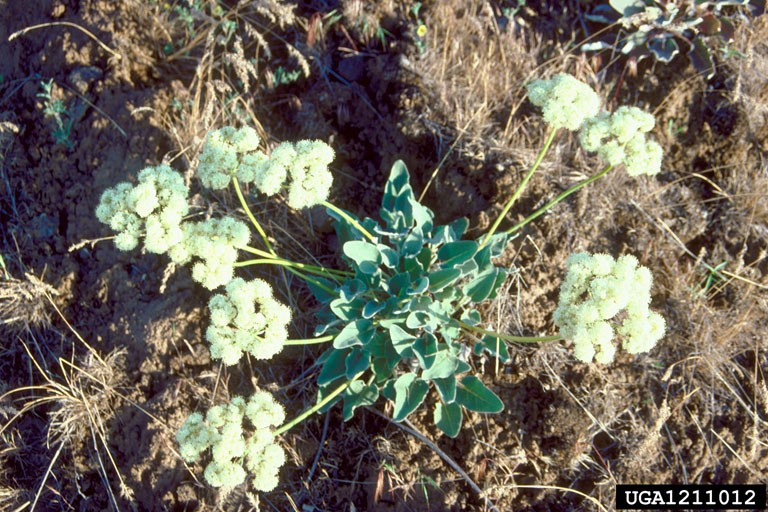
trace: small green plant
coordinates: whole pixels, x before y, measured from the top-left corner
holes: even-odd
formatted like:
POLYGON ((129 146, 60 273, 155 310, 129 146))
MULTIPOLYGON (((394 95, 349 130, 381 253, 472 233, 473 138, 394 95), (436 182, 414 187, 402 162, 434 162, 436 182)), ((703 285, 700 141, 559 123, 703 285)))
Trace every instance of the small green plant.
POLYGON ((452 438, 459 435, 464 416, 470 413, 498 413, 505 404, 473 371, 468 359, 486 352, 504 362, 509 358, 508 342, 533 343, 566 339, 573 343, 575 358, 585 362, 611 363, 616 352, 615 334, 626 351, 633 354, 650 350, 664 334, 663 317, 650 310, 651 273, 632 256, 574 254, 567 260, 568 270, 553 319, 560 332, 549 336, 513 336, 484 329, 479 304, 494 298, 512 268, 501 268, 494 263, 518 230, 573 193, 623 164, 630 176, 659 173, 662 149, 646 137, 655 124, 652 116, 632 107, 622 107, 612 114, 600 113, 600 97, 587 85, 567 74, 528 84, 529 99, 542 110, 550 130, 539 156, 488 231, 476 239, 466 238, 469 221, 463 217, 444 225, 435 225, 433 212, 415 198, 404 162, 395 161, 384 188, 379 219, 359 217, 330 203, 332 149, 322 141, 283 142, 268 155, 259 149, 260 140, 253 129, 225 127, 208 134, 201 153, 197 173, 202 185, 218 191, 231 185, 264 248, 253 247, 248 225, 229 216, 194 222, 186 219, 188 190, 181 175, 164 165, 140 171, 137 185, 122 183, 104 192, 95 215, 118 233, 114 241, 120 250, 133 250, 143 237, 145 251, 167 254, 177 264, 192 263, 192 278, 211 290, 225 288, 209 300, 210 324, 206 332, 212 358, 232 367, 247 353, 257 359, 270 359, 288 345, 331 344, 317 360, 318 402, 288 422, 271 395, 260 391, 247 400, 236 396, 229 403, 191 414, 177 434, 182 457, 191 462, 209 450, 212 457, 204 476, 210 485, 229 489, 245 481, 247 472, 254 475, 253 488, 267 492, 278 484, 277 473, 285 458, 277 437, 316 412, 343 401, 342 417, 348 421, 360 406, 372 406, 383 398, 393 403, 392 421, 401 422, 422 405, 431 389, 436 393, 432 415, 436 428, 452 438), (334 222, 346 268, 330 268, 286 260, 278 255, 245 199, 239 183, 250 184, 267 198, 281 193, 290 207, 299 210, 322 204, 334 222), (603 170, 573 186, 505 232, 498 229, 537 168, 560 128, 579 132, 582 146, 608 162, 603 170), (317 326, 312 339, 289 339, 291 310, 276 300, 268 282, 258 279, 247 281, 234 275, 237 268, 263 264, 278 265, 302 279, 317 299, 317 326), (255 432, 245 436, 245 417, 255 432), (249 253, 253 259, 238 260, 239 252, 249 253))
POLYGON ((69 112, 66 108, 62 100, 55 100, 53 97, 53 78, 48 81, 41 81, 40 84, 41 91, 36 96, 42 98, 43 102, 43 111, 46 116, 52 118, 53 122, 52 134, 56 144, 64 144, 68 149, 72 149, 74 145, 70 138, 74 120, 69 112))
POLYGON ((693 0, 662 1, 654 0, 610 0, 608 4, 600 4, 586 17, 593 21, 611 24, 621 24, 618 34, 609 34, 597 41, 582 45, 581 50, 588 51, 611 49, 619 52, 638 62, 650 56, 663 63, 668 63, 681 52, 680 43, 687 47, 687 55, 698 72, 706 73, 708 78, 715 74, 715 66, 711 55, 712 37, 726 44, 733 40, 735 30, 732 17, 722 12, 725 6, 742 6, 757 9, 761 4, 764 8, 764 0, 717 0, 713 1, 693 0))
POLYGON ((428 29, 425 23, 420 19, 419 13, 422 6, 422 2, 415 2, 409 10, 415 19, 415 28, 413 32, 414 43, 420 54, 426 49, 426 38, 428 33, 428 29))

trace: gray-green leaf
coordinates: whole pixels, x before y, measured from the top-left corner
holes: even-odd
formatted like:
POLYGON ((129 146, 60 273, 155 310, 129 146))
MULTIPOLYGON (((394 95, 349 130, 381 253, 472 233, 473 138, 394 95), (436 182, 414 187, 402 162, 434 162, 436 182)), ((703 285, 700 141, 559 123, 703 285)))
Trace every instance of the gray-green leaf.
POLYGON ((467 375, 460 380, 456 392, 456 403, 460 404, 469 410, 484 413, 497 413, 503 410, 504 406, 501 400, 476 377, 472 375, 467 375))
POLYGON ((434 412, 434 424, 442 431, 451 438, 455 438, 458 434, 460 430, 462 422, 462 415, 461 406, 455 403, 449 404, 437 403, 434 412))

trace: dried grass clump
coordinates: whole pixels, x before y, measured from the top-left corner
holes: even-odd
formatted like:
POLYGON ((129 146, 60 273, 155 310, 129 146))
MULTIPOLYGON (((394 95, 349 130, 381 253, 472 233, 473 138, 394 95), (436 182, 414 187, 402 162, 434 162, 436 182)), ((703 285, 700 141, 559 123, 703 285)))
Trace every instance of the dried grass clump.
POLYGON ((50 319, 47 306, 47 297, 58 295, 58 291, 32 274, 27 272, 24 279, 16 279, 7 274, 0 277, 0 325, 8 326, 14 329, 21 329, 27 326, 39 326, 49 323, 50 319))
POLYGON ((518 22, 513 15, 503 29, 497 22, 497 16, 490 4, 479 0, 463 1, 453 0, 434 4, 425 14, 428 31, 426 38, 427 48, 416 66, 420 74, 437 96, 437 118, 429 120, 441 124, 463 140, 458 147, 468 153, 477 155, 497 152, 507 155, 518 155, 526 161, 532 160, 543 142, 544 126, 538 121, 529 129, 520 108, 526 100, 525 86, 530 80, 548 78, 557 73, 568 72, 596 87, 599 94, 605 95, 583 55, 573 54, 563 46, 555 44, 555 56, 549 58, 545 64, 539 65, 540 55, 545 47, 551 46, 544 35, 538 33, 523 22, 518 22))
POLYGON ((728 60, 729 66, 736 75, 736 84, 733 91, 734 99, 743 105, 751 128, 756 134, 764 139, 766 134, 765 127, 768 122, 768 16, 761 16, 754 19, 749 23, 742 23, 739 27, 732 47, 738 54, 728 60))
MULTIPOLYGON (((62 471, 79 471, 94 469, 98 472, 113 505, 117 508, 117 502, 110 483, 117 476, 120 496, 131 501, 133 493, 123 480, 109 446, 109 422, 115 417, 117 400, 124 395, 119 390, 125 379, 123 365, 126 349, 115 349, 103 358, 81 339, 88 349, 87 353, 77 362, 60 358, 58 371, 34 356, 28 345, 23 343, 30 363, 37 371, 37 378, 42 378, 41 383, 12 389, 0 396, 0 404, 6 404, 2 409, 4 420, 0 426, 1 454, 12 453, 15 445, 11 442, 18 430, 14 425, 16 420, 41 406, 47 408, 48 418, 46 449, 46 459, 53 453, 46 467, 27 467, 24 475, 15 475, 13 479, 37 482, 37 488, 33 499, 29 499, 29 490, 14 490, 14 497, 26 496, 33 509, 46 489, 61 494, 61 487, 69 487, 67 480, 59 481, 62 471), (62 465, 62 453, 70 454, 75 460, 75 465, 62 465), (52 486, 45 483, 50 481, 60 482, 52 486), (12 402, 22 402, 19 409, 12 402), (84 461, 84 466, 77 461, 84 461)), ((38 354, 40 342, 29 332, 29 337, 38 354)))

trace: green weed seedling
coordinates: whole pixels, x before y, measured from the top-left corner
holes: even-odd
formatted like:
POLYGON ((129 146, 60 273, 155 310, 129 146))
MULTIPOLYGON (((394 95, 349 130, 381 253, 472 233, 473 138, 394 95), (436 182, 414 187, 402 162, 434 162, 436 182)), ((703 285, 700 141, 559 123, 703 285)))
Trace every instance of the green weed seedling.
POLYGON ((53 78, 48 81, 41 81, 40 84, 41 91, 36 96, 43 99, 43 111, 45 115, 53 120, 53 126, 52 133, 56 144, 64 144, 68 149, 72 149, 74 145, 70 138, 74 121, 71 115, 66 108, 62 100, 54 100, 52 95, 53 89, 53 78))
POLYGON ((269 155, 259 149, 260 140, 252 128, 225 127, 207 134, 196 173, 202 185, 218 191, 231 186, 258 237, 254 244, 248 224, 229 216, 189 221, 188 189, 181 174, 164 165, 139 171, 137 184, 121 183, 103 193, 95 215, 118 233, 114 242, 120 250, 133 250, 143 241, 144 251, 167 255, 178 265, 190 264, 192 278, 214 293, 208 304, 210 319, 205 335, 213 358, 229 366, 238 365, 244 354, 259 360, 268 360, 289 345, 329 344, 317 361, 317 403, 287 422, 284 410, 268 392, 259 391, 190 415, 177 434, 181 456, 188 462, 210 456, 204 475, 210 485, 230 490, 251 475, 253 488, 267 492, 279 485, 278 472, 286 457, 277 437, 313 414, 341 403, 344 421, 352 418, 358 408, 386 400, 392 403, 392 421, 402 422, 425 403, 431 403, 434 426, 448 437, 459 436, 464 418, 471 413, 498 414, 505 404, 473 370, 469 358, 486 353, 506 362, 512 343, 570 340, 576 360, 609 364, 619 346, 631 354, 649 351, 664 334, 664 318, 649 309, 652 274, 633 255, 571 254, 553 320, 560 332, 550 336, 512 336, 483 328, 482 303, 495 298, 507 275, 515 271, 495 264, 517 231, 560 201, 622 164, 630 176, 659 173, 662 148, 646 137, 656 124, 652 116, 635 107, 621 107, 612 113, 600 112, 601 100, 589 86, 566 74, 528 84, 528 98, 541 109, 550 131, 538 157, 489 230, 475 239, 467 237, 469 221, 462 217, 438 226, 430 209, 415 198, 405 163, 395 160, 384 188, 378 218, 360 217, 329 202, 334 152, 324 141, 281 142, 269 155), (322 205, 334 223, 345 268, 332 268, 288 260, 279 255, 246 200, 240 184, 250 184, 252 192, 267 197, 281 195, 294 211, 322 205), (584 150, 597 153, 607 164, 603 170, 576 184, 505 232, 498 229, 523 191, 561 128, 578 132, 584 150), (288 332, 293 312, 275 298, 270 284, 260 278, 247 281, 235 275, 235 268, 276 264, 304 281, 317 300, 317 326, 312 339, 290 339, 288 332))

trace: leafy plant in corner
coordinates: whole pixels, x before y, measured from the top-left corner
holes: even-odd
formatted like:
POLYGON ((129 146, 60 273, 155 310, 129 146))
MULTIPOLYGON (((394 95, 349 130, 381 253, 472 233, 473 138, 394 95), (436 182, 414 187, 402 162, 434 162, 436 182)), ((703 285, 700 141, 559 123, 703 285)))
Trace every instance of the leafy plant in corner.
POLYGON ((582 45, 582 51, 614 50, 629 57, 635 63, 651 56, 660 62, 669 63, 681 50, 680 42, 686 47, 689 59, 698 72, 706 73, 708 78, 714 75, 715 67, 710 50, 713 45, 712 38, 716 38, 727 44, 733 40, 735 31, 733 20, 734 16, 725 14, 722 9, 727 6, 749 7, 753 13, 762 13, 765 9, 765 0, 681 0, 665 2, 654 0, 610 0, 608 4, 602 4, 596 7, 591 14, 585 15, 588 19, 596 22, 622 25, 618 34, 608 34, 599 40, 582 45))

